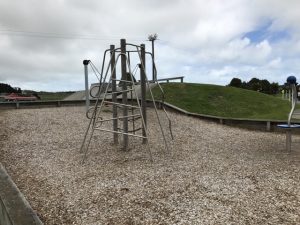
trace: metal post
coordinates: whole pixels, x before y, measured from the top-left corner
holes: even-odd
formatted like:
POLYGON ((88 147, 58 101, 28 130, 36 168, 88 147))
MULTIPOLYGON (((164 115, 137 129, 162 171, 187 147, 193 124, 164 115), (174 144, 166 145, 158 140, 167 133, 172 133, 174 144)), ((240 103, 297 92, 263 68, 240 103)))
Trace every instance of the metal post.
MULTIPOLYGON (((142 113, 144 121, 145 126, 142 131, 143 136, 146 136, 146 129, 145 131, 147 124, 146 107, 146 75, 145 68, 146 70, 145 49, 145 45, 143 44, 141 44, 141 65, 144 65, 140 67, 141 91, 141 101, 142 113)), ((147 143, 147 139, 145 138, 143 138, 143 144, 147 143)))
POLYGON ((290 127, 292 118, 296 105, 297 97, 296 92, 296 88, 295 84, 291 84, 290 87, 290 97, 292 105, 292 108, 289 114, 288 120, 288 124, 290 127))
MULTIPOLYGON (((121 72, 122 76, 121 80, 127 80, 126 65, 126 39, 121 39, 121 62, 121 72)), ((123 117, 124 115, 123 124, 123 131, 124 133, 128 133, 128 110, 127 106, 125 106, 123 108, 123 117)), ((122 82, 122 103, 125 105, 129 104, 128 103, 127 96, 127 91, 126 93, 127 87, 127 82, 122 82)), ((128 148, 128 136, 127 134, 123 134, 123 149, 125 152, 128 148)))
POLYGON ((88 111, 90 104, 89 94, 88 79, 88 65, 90 61, 91 60, 83 60, 84 67, 85 79, 85 89, 86 105, 86 112, 88 111))
MULTIPOLYGON (((117 97, 116 90, 117 92, 116 83, 116 69, 114 69, 115 67, 115 50, 114 52, 115 47, 114 45, 110 45, 111 63, 111 70, 112 88, 112 92, 114 93, 112 96, 112 102, 117 102, 117 97)), ((117 118, 118 115, 116 103, 115 105, 114 103, 112 107, 113 111, 113 118, 117 118)), ((118 131, 118 121, 119 120, 115 119, 113 121, 113 129, 114 131, 118 131)), ((113 139, 114 144, 118 144, 118 133, 113 133, 113 139)))
MULTIPOLYGON (((294 84, 290 84, 290 90, 289 97, 292 104, 292 108, 289 114, 288 121, 288 125, 289 127, 291 126, 291 122, 292 118, 296 105, 297 98, 296 89, 296 85, 294 84)), ((291 150, 292 136, 291 132, 292 132, 291 128, 289 128, 286 131, 286 148, 289 153, 291 150)))
POLYGON ((155 41, 153 38, 152 43, 152 73, 153 81, 155 81, 157 79, 155 73, 155 64, 154 59, 155 61, 154 52, 154 41, 155 41))
POLYGON ((267 131, 271 131, 271 122, 269 121, 267 121, 266 131, 267 129, 267 131))

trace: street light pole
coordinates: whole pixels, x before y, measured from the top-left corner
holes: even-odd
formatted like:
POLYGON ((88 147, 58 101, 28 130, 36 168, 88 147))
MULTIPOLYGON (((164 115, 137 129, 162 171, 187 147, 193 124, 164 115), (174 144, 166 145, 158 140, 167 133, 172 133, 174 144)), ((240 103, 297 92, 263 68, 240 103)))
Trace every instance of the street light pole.
POLYGON ((158 35, 155 33, 156 34, 152 34, 148 36, 148 40, 152 42, 152 79, 153 81, 157 80, 156 74, 155 71, 155 66, 154 59, 155 61, 154 52, 154 41, 157 40, 158 35))
POLYGON ((84 67, 85 79, 85 95, 86 101, 85 99, 86 103, 86 112, 88 112, 90 104, 89 93, 89 88, 88 84, 89 86, 88 77, 88 65, 90 62, 90 60, 83 60, 84 67))

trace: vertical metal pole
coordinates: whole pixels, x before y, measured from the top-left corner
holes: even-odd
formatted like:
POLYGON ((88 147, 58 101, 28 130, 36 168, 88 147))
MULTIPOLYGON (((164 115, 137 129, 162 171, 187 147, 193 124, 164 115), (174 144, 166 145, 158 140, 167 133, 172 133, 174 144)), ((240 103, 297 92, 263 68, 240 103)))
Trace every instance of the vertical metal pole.
MULTIPOLYGON (((147 125, 146 108, 146 75, 145 68, 146 70, 145 57, 145 45, 143 44, 141 44, 141 65, 143 65, 144 66, 140 66, 141 91, 141 103, 142 113, 145 125, 143 128, 142 132, 143 136, 146 136, 146 130, 145 130, 147 125)), ((143 138, 143 143, 144 145, 147 141, 147 139, 145 138, 143 138)))
MULTIPOLYGON (((117 92, 116 83, 116 70, 114 69, 115 67, 115 50, 114 52, 115 47, 114 45, 110 45, 111 63, 111 71, 112 87, 112 91, 113 93, 112 98, 112 102, 117 102, 117 97, 116 90, 117 92)), ((118 114, 117 109, 117 107, 114 103, 112 107, 113 111, 113 118, 117 118, 118 114)), ((118 121, 117 119, 113 119, 113 129, 114 131, 118 131, 118 121)), ((114 144, 118 144, 118 135, 117 133, 113 133, 113 139, 114 144)))
MULTIPOLYGON (((126 89, 127 91, 127 82, 122 82, 122 103, 124 104, 123 109, 123 117, 124 115, 123 122, 123 131, 124 133, 128 133, 128 108, 124 105, 128 105, 127 94, 126 89)), ((121 80, 127 80, 126 65, 126 39, 121 39, 121 72, 122 76, 121 80)), ((128 148, 128 136, 127 134, 123 134, 123 149, 125 152, 128 148)))
POLYGON ((296 93, 296 88, 295 84, 291 84, 290 87, 291 91, 290 95, 291 99, 291 102, 292 108, 289 114, 288 120, 288 124, 290 127, 292 118, 296 105, 297 98, 296 93))
MULTIPOLYGON (((294 111, 296 106, 297 96, 296 90, 296 86, 295 84, 291 84, 290 87, 290 92, 289 94, 290 100, 292 104, 292 108, 289 114, 288 121, 288 125, 289 127, 291 126, 291 122, 294 111)), ((286 134, 286 148, 288 152, 291 151, 292 135, 291 131, 292 132, 291 128, 288 128, 287 127, 286 134)))
POLYGON ((155 73, 155 64, 154 59, 155 61, 154 52, 154 40, 152 40, 152 77, 154 82, 156 79, 157 79, 155 73))
POLYGON ((130 52, 127 52, 127 59, 129 64, 131 64, 130 59, 130 52))
POLYGON ((271 131, 271 122, 269 121, 267 121, 267 125, 266 129, 267 131, 271 131))
POLYGON ((90 61, 91 60, 84 60, 83 62, 84 66, 85 80, 85 89, 86 105, 86 112, 88 111, 90 103, 89 96, 88 78, 88 65, 90 61))

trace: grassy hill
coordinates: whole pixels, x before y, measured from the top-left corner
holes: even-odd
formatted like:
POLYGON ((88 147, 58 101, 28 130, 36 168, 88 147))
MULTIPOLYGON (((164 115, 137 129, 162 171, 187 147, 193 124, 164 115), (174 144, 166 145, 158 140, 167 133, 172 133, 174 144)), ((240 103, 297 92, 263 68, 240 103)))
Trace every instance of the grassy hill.
MULTIPOLYGON (((203 84, 181 83, 167 83, 162 85, 166 97, 165 101, 190 112, 224 117, 239 118, 262 119, 282 120, 286 120, 290 109, 290 103, 277 97, 253 91, 231 87, 227 87, 215 85, 203 84)), ((154 90, 156 98, 159 99, 158 94, 158 86, 154 90)))

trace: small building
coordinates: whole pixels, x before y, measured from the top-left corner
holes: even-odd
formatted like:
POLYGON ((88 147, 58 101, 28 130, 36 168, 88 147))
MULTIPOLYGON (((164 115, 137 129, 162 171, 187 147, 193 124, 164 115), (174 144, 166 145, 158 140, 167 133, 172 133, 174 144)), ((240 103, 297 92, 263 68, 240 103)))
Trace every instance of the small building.
POLYGON ((25 96, 15 93, 11 93, 11 94, 4 96, 4 100, 7 101, 35 101, 39 99, 37 97, 32 95, 30 96, 25 96))

